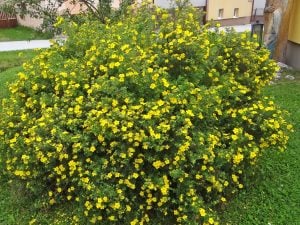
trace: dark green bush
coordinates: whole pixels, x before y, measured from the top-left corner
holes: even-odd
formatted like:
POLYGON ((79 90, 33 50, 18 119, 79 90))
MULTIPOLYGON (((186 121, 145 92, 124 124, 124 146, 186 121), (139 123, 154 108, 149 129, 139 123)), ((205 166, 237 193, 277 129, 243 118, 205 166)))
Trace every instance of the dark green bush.
POLYGON ((199 26, 195 9, 187 7, 176 11, 171 15, 162 9, 142 6, 121 22, 113 22, 106 25, 89 22, 79 26, 73 23, 68 28, 68 39, 63 46, 57 44, 42 53, 31 62, 24 65, 24 72, 19 73, 19 80, 10 87, 11 97, 3 101, 0 126, 1 140, 5 143, 1 150, 2 161, 8 173, 24 180, 31 190, 49 194, 47 200, 50 205, 72 200, 82 205, 82 214, 74 215, 73 220, 82 224, 91 223, 112 224, 218 224, 216 215, 212 208, 243 187, 243 175, 249 172, 263 152, 276 148, 283 150, 288 139, 287 132, 291 127, 285 120, 283 114, 272 101, 261 95, 261 90, 273 77, 277 64, 269 59, 269 52, 264 48, 257 50, 258 44, 249 40, 246 33, 210 31, 207 26, 199 26))

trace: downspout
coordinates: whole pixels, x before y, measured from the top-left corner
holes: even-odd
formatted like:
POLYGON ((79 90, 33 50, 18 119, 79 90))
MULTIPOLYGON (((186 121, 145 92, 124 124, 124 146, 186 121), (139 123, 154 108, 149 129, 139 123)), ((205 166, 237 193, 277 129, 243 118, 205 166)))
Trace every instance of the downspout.
POLYGON ((251 12, 250 23, 254 20, 253 16, 254 4, 255 0, 252 0, 252 7, 251 12))
POLYGON ((208 8, 209 2, 209 0, 206 0, 206 8, 205 6, 206 10, 206 15, 205 16, 206 20, 205 18, 205 25, 207 23, 208 19, 208 10, 209 6, 208 8))

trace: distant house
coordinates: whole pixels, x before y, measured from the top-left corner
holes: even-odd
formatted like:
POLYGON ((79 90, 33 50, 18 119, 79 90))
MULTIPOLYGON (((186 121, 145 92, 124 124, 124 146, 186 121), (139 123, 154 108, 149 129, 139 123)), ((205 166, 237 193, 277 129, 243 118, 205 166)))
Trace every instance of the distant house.
MULTIPOLYGON (((257 20, 263 21, 263 10, 265 6, 266 0, 190 0, 191 4, 195 7, 207 12, 206 13, 204 21, 208 21, 212 20, 217 21, 222 25, 235 25, 248 24, 257 20)), ((86 9, 80 4, 72 4, 70 0, 65 0, 62 6, 58 7, 58 14, 62 13, 68 9, 72 14, 76 14, 86 9)), ((37 19, 27 16, 23 18, 18 17, 19 24, 36 28, 42 23, 42 19, 37 19)), ((152 0, 154 4, 160 7, 165 8, 170 8, 174 6, 174 1, 170 0, 152 0)), ((112 0, 112 8, 118 8, 122 0, 112 0)), ((135 0, 140 2, 143 0, 135 0)))
POLYGON ((207 3, 207 19, 210 20, 218 21, 221 25, 234 25, 249 24, 251 18, 252 12, 253 0, 225 0, 227 1, 221 0, 208 0, 207 3))
MULTIPOLYGON (((217 21, 222 25, 237 25, 248 24, 254 21, 259 20, 263 23, 263 11, 265 6, 266 0, 190 0, 192 5, 205 11, 206 11, 206 20, 208 21, 212 20, 217 21)), ((153 3, 158 6, 165 8, 169 8, 172 7, 172 2, 169 0, 153 0, 153 3)))
MULTIPOLYGON (((58 14, 62 14, 66 11, 68 11, 72 14, 77 14, 80 12, 85 10, 86 9, 83 5, 79 3, 75 4, 71 4, 72 0, 65 0, 61 6, 59 8, 57 5, 57 10, 58 14)), ((28 16, 30 15, 26 15, 23 17, 17 16, 18 22, 20 25, 35 28, 39 28, 43 21, 41 18, 35 18, 28 16)), ((40 4, 42 4, 41 6, 45 8, 47 7, 48 1, 45 1, 40 4)), ((52 1, 55 2, 55 0, 52 1)))

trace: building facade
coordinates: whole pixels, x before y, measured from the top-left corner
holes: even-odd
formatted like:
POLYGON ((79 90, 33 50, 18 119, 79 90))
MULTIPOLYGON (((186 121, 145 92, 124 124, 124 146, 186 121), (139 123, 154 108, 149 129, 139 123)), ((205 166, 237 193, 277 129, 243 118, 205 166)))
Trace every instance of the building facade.
POLYGON ((207 1, 207 20, 213 20, 218 22, 223 26, 234 25, 249 24, 251 18, 252 12, 253 0, 225 0, 227 1, 221 0, 211 0, 207 1))
MULTIPOLYGON (((154 0, 153 3, 158 6, 164 8, 170 8, 175 4, 172 1, 168 0, 154 0)), ((206 7, 207 3, 207 0, 190 0, 190 2, 193 6, 198 7, 206 7)))
POLYGON ((294 1, 293 10, 291 17, 289 28, 288 39, 287 47, 286 62, 289 65, 299 70, 300 70, 300 1, 298 0, 294 1))
MULTIPOLYGON (((222 26, 235 25, 239 25, 248 24, 257 21, 263 22, 263 11, 267 0, 190 0, 191 4, 196 7, 201 9, 206 12, 206 21, 211 21, 211 20, 219 22, 222 26)), ((163 8, 168 8, 172 7, 172 0, 153 0, 154 4, 163 8)))
MULTIPOLYGON (((50 6, 51 7, 57 7, 57 12, 59 15, 64 13, 65 11, 69 11, 71 15, 72 14, 77 14, 87 9, 80 3, 73 4, 72 1, 73 0, 64 0, 64 2, 60 5, 59 6, 55 0, 46 0, 41 2, 41 7, 45 9, 50 6)), ((29 16, 31 15, 26 15, 23 17, 21 17, 17 15, 18 24, 36 29, 40 27, 43 22, 43 19, 41 18, 36 18, 29 16)))
MULTIPOLYGON (((195 7, 200 9, 206 12, 205 17, 205 21, 213 20, 219 22, 222 26, 233 25, 237 25, 248 24, 257 20, 257 16, 261 16, 259 20, 262 20, 263 16, 263 9, 265 5, 266 0, 190 0, 191 4, 195 7), (252 16, 255 15, 255 17, 252 16)), ((71 3, 73 0, 65 0, 62 6, 58 7, 58 13, 61 13, 66 10, 70 10, 73 15, 82 11, 82 7, 78 4, 75 5, 71 3)), ((23 19, 18 16, 18 20, 21 25, 34 27, 35 28, 39 26, 42 21, 37 19, 32 18, 28 16, 23 19)), ((160 7, 165 8, 170 8, 174 6, 174 0, 152 0, 154 4, 160 7)), ((118 8, 122 0, 112 0, 112 8, 118 8)), ((47 0, 44 4, 48 2, 54 0, 47 0)), ((140 2, 143 0, 135 0, 140 2)))

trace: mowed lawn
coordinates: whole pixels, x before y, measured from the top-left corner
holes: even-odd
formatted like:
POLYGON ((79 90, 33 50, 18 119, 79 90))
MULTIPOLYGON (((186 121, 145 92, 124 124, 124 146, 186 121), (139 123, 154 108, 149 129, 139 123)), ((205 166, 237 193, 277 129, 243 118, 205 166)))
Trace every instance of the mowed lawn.
POLYGON ((38 54, 38 51, 32 50, 27 50, 25 51, 18 51, 0 52, 0 98, 7 97, 8 95, 7 83, 11 83, 12 81, 16 79, 18 71, 22 70, 22 64, 27 61, 31 59, 37 54, 38 54))
MULTIPOLYGON (((295 132, 292 134, 286 151, 282 153, 271 151, 261 160, 259 169, 256 170, 256 176, 245 184, 245 189, 227 203, 226 207, 219 210, 221 217, 221 225, 300 225, 300 116, 300 72, 292 72, 296 79, 291 81, 283 80, 276 83, 265 88, 265 94, 273 97, 275 102, 290 113, 290 119, 294 125, 295 132)), ((30 221, 34 224, 70 224, 66 219, 77 207, 73 205, 62 205, 57 208, 48 208, 42 205, 40 200, 41 196, 34 196, 25 191, 24 187, 17 181, 11 180, 0 171, 0 225, 28 225, 30 221)), ((32 51, 27 53, 27 51, 18 56, 20 52, 4 53, 0 53, 0 99, 9 96, 7 84, 13 82, 17 77, 17 72, 22 70, 21 63, 31 58, 37 53, 32 51)))
POLYGON ((256 179, 246 184, 246 189, 244 190, 228 204, 226 210, 222 212, 223 224, 238 225, 300 225, 300 72, 294 74, 297 78, 293 81, 281 81, 274 85, 265 88, 265 94, 274 97, 275 102, 290 113, 290 119, 294 126, 294 132, 291 136, 286 151, 283 153, 274 152, 272 151, 263 158, 260 163, 261 167, 257 172, 256 179))
POLYGON ((10 28, 0 28, 0 41, 10 41, 29 40, 48 39, 52 36, 51 35, 36 31, 30 28, 21 26, 16 26, 18 27, 10 28))

